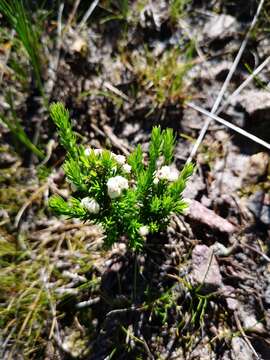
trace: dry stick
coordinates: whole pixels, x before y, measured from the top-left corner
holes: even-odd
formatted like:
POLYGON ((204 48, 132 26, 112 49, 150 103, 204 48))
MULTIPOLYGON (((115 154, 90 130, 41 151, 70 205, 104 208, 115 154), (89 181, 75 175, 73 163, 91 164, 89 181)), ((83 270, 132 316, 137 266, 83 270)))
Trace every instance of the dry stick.
POLYGON ((254 355, 255 355, 256 359, 260 359, 260 358, 256 351, 252 345, 245 332, 242 326, 239 318, 236 312, 234 312, 234 316, 237 327, 241 334, 244 340, 254 355))
POLYGON ((188 101, 187 106, 203 114, 220 123, 235 131, 244 136, 261 145, 265 147, 269 150, 270 150, 270 144, 254 135, 233 124, 210 112, 188 101))
POLYGON ((270 61, 270 56, 269 56, 256 68, 242 84, 234 91, 217 111, 216 114, 217 115, 221 113, 227 105, 229 105, 236 96, 238 96, 241 91, 252 81, 254 77, 258 75, 270 61))
POLYGON ((20 209, 15 218, 14 225, 15 229, 16 228, 18 227, 23 214, 24 214, 25 210, 29 207, 34 200, 36 200, 40 194, 46 190, 49 185, 47 181, 45 184, 44 184, 35 191, 30 197, 23 205, 20 209))
POLYGON ((78 27, 78 31, 80 31, 91 15, 95 9, 99 2, 99 0, 95 0, 90 6, 89 8, 83 17, 83 18, 79 24, 78 27))
MULTIPOLYGON (((245 37, 244 41, 243 41, 236 57, 224 83, 213 106, 211 110, 211 114, 214 114, 217 110, 223 97, 225 92, 232 77, 236 69, 241 58, 248 41, 250 34, 254 27, 257 21, 259 15, 264 3, 264 0, 261 0, 258 7, 257 11, 254 17, 250 27, 245 37)), ((208 118, 203 127, 193 147, 189 157, 186 163, 190 163, 195 155, 207 131, 212 119, 208 118)))
POLYGON ((108 89, 110 91, 114 93, 118 96, 125 100, 125 101, 130 102, 130 98, 125 94, 117 88, 108 82, 106 80, 104 83, 104 87, 108 89))
POLYGON ((80 3, 80 0, 76 0, 73 6, 73 8, 68 18, 67 25, 66 23, 66 28, 69 28, 72 23, 72 22, 74 18, 80 3))

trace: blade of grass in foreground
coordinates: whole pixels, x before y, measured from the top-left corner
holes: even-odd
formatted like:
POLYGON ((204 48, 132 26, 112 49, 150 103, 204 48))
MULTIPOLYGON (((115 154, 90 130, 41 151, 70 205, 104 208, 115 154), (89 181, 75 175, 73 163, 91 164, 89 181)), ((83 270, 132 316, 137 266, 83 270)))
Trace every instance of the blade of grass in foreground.
POLYGON ((25 132, 23 128, 17 119, 13 119, 11 120, 7 118, 2 115, 0 115, 0 121, 2 121, 9 129, 15 138, 23 144, 33 153, 40 159, 44 159, 44 153, 33 144, 25 132))
POLYGON ((5 0, 0 0, 0 11, 15 30, 25 49, 27 53, 34 72, 36 82, 39 89, 41 93, 43 92, 41 72, 41 58, 42 50, 38 33, 29 14, 26 9, 26 7, 22 0, 13 0, 9 1, 5 0))

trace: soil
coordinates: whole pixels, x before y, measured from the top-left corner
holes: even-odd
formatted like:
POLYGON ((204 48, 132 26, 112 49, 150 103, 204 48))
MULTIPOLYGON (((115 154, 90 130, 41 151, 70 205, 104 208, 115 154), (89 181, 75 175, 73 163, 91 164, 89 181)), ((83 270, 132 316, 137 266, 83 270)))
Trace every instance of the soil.
MULTIPOLYGON (((101 2, 84 25, 79 24, 89 6, 88 2, 81 2, 73 17, 74 2, 64 2, 62 37, 57 36, 57 5, 46 3, 43 11, 47 16, 41 38, 44 50, 43 73, 44 98, 35 85, 27 57, 20 59, 20 45, 15 46, 7 59, 7 34, 11 30, 4 18, 0 18, 3 30, 0 41, 0 74, 3 78, 0 93, 0 116, 10 116, 11 110, 7 98, 7 88, 12 95, 15 110, 26 133, 46 154, 46 159, 40 160, 21 143, 4 124, 0 122, 0 274, 0 358, 5 359, 80 359, 87 360, 118 359, 192 359, 209 360, 270 359, 270 203, 269 150, 244 136, 212 120, 194 159, 196 170, 185 191, 190 207, 185 216, 173 216, 167 232, 147 239, 144 253, 133 253, 123 238, 109 250, 102 247, 102 231, 91 224, 56 217, 48 207, 48 198, 56 193, 66 197, 71 192, 61 167, 65 154, 48 113, 46 102, 62 101, 69 110, 74 128, 83 144, 99 148, 110 148, 116 153, 127 155, 138 143, 147 151, 152 126, 173 127, 177 137, 175 162, 179 170, 183 167, 206 120, 205 116, 188 106, 191 101, 210 112, 258 8, 258 1, 213 1, 195 0, 187 2, 182 14, 175 18, 170 9, 171 1, 130 1, 127 13, 120 7, 126 2, 101 2), (27 82, 20 80, 10 62, 17 59, 28 70, 27 82)), ((220 117, 270 143, 268 117, 270 105, 269 78, 270 67, 269 63, 260 74, 219 113, 220 117)), ((264 7, 226 91, 224 102, 269 55, 269 2, 265 1, 264 7)))

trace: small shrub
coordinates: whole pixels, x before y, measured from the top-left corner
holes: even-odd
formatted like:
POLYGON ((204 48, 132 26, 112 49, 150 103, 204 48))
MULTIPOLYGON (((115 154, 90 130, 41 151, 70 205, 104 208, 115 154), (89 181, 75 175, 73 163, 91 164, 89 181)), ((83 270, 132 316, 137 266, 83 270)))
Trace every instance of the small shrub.
POLYGON ((187 205, 182 198, 182 193, 186 185, 187 180, 193 171, 193 164, 186 165, 180 173, 172 164, 175 141, 172 129, 161 130, 159 126, 153 128, 149 148, 148 161, 146 161, 140 145, 127 157, 116 155, 107 150, 86 148, 76 143, 76 137, 71 128, 68 112, 61 103, 51 105, 51 116, 59 130, 59 134, 61 143, 67 151, 67 156, 64 166, 64 170, 73 190, 73 196, 67 201, 59 196, 53 196, 50 201, 50 206, 56 213, 80 219, 84 221, 91 221, 102 226, 106 234, 105 245, 110 246, 123 236, 127 238, 130 247, 137 250, 142 248, 148 234, 155 234, 166 228, 172 213, 181 214, 187 205))

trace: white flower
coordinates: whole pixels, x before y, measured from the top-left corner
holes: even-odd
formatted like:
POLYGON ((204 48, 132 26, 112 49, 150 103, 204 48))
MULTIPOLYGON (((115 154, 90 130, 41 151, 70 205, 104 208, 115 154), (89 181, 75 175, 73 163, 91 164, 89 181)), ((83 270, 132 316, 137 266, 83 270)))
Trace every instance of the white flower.
POLYGON ((94 154, 97 156, 101 155, 103 151, 103 149, 94 149, 94 154))
POLYGON ((131 167, 129 164, 124 164, 122 167, 123 171, 127 173, 130 173, 132 168, 131 167))
POLYGON ((85 148, 84 153, 86 156, 89 156, 92 150, 90 147, 86 147, 88 148, 85 148))
POLYGON ((179 176, 179 172, 175 167, 169 166, 164 166, 159 170, 158 170, 157 174, 157 178, 159 179, 166 180, 172 182, 176 181, 177 180, 179 176))
POLYGON ((126 161, 126 157, 122 155, 117 155, 113 153, 112 154, 112 155, 116 161, 119 165, 124 165, 126 161))
POLYGON ((97 214, 100 210, 100 206, 99 205, 95 199, 88 197, 86 197, 81 200, 81 205, 91 213, 93 214, 97 214))
POLYGON ((124 189, 128 189, 128 180, 121 176, 116 176, 111 178, 110 178, 107 183, 108 194, 111 199, 117 198, 121 196, 124 189))
POLYGON ((139 234, 143 237, 148 235, 149 233, 149 227, 145 225, 143 227, 142 225, 139 229, 139 234))
POLYGON ((156 186, 159 182, 159 178, 156 176, 153 181, 153 182, 156 186))

